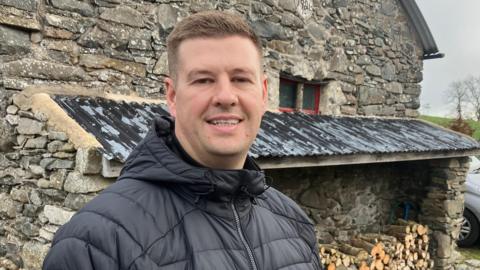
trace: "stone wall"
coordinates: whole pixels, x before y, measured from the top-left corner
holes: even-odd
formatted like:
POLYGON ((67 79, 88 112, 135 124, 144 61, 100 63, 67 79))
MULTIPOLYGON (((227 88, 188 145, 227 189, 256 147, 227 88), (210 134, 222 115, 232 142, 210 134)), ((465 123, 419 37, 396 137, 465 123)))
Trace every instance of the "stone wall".
POLYGON ((0 152, 0 269, 40 269, 43 259, 47 252, 54 234, 59 227, 69 220, 71 216, 87 202, 112 182, 99 176, 101 161, 100 155, 90 149, 75 149, 65 133, 55 131, 46 123, 47 119, 44 115, 21 109, 24 104, 11 104, 7 107, 5 120, 14 128, 16 134, 12 151, 0 152))
MULTIPOLYGON (((240 14, 250 22, 263 39, 266 72, 269 78, 269 109, 277 110, 280 72, 304 78, 329 82, 322 91, 320 111, 327 114, 371 115, 416 117, 418 113, 422 64, 422 51, 414 32, 398 2, 394 0, 327 0, 209 1, 187 0, 172 1, 152 0, 147 1, 121 0, 0 0, 0 202, 0 267, 14 266, 38 270, 55 230, 99 191, 112 182, 99 176, 99 162, 88 162, 99 158, 89 149, 74 149, 65 134, 48 127, 44 115, 33 113, 19 104, 12 104, 12 95, 32 85, 59 84, 79 85, 107 92, 153 98, 163 98, 162 80, 168 74, 165 47, 166 37, 177 21, 189 14, 202 10, 215 9, 226 10, 240 14)), ((373 165, 270 172, 280 189, 299 201, 319 225, 319 238, 326 241, 347 239, 355 231, 375 230, 388 221, 389 203, 399 198, 419 199, 428 189, 414 189, 414 178, 430 183, 426 175, 413 175, 414 170, 407 176, 393 165, 373 165), (413 192, 408 192, 398 183, 411 183, 413 192), (344 194, 355 193, 358 198, 353 201, 344 194)), ((443 224, 438 237, 450 241, 455 232, 441 221, 431 219, 432 224, 443 224)), ((450 167, 441 167, 437 170, 447 172, 446 182, 450 181, 450 167)), ((400 168, 420 166, 413 163, 401 163, 400 168)), ((455 173, 460 174, 464 168, 460 166, 455 173)), ((450 256, 442 255, 445 260, 447 265, 450 256)), ((456 194, 452 201, 461 200, 456 194)))
POLYGON ((436 269, 451 269, 456 258, 455 251, 455 241, 458 237, 463 211, 463 185, 468 167, 468 158, 419 161, 376 164, 310 168, 302 168, 271 170, 267 171, 268 178, 272 180, 272 185, 296 200, 317 224, 317 236, 320 243, 347 242, 357 233, 372 232, 382 232, 383 226, 394 222, 396 218, 403 217, 402 203, 407 202, 411 203, 412 209, 409 214, 409 219, 416 220, 429 226, 431 230, 431 240, 430 251, 435 261, 436 269))
POLYGON ((429 225, 430 228, 434 230, 433 237, 433 247, 437 269, 452 269, 452 266, 458 258, 455 249, 463 217, 464 201, 465 181, 469 166, 469 158, 460 158, 456 159, 432 160, 429 165, 430 169, 431 179, 430 183, 426 187, 427 191, 427 195, 422 203, 423 214, 420 217, 420 222, 429 225))
POLYGON ((281 190, 299 203, 317 224, 319 241, 323 243, 330 243, 336 241, 347 241, 354 235, 360 232, 377 232, 381 230, 383 225, 391 223, 395 217, 402 217, 398 211, 400 203, 406 201, 415 202, 418 209, 418 204, 427 192, 424 188, 429 181, 429 175, 428 162, 420 161, 416 162, 405 162, 363 165, 334 166, 330 167, 281 169, 277 170, 267 171, 267 175, 273 179, 273 186, 281 190))
POLYGON ((334 103, 319 109, 326 114, 357 114, 416 117, 418 113, 422 64, 422 50, 415 33, 397 0, 301 0, 237 1, 215 0, 206 1, 190 0, 173 1, 95 0, 82 1, 68 0, 0 0, 0 101, 0 111, 5 111, 5 99, 13 93, 31 85, 69 83, 116 93, 131 94, 152 98, 161 98, 163 94, 162 81, 168 72, 165 48, 166 38, 176 22, 189 14, 202 10, 214 9, 227 10, 242 15, 252 24, 263 40, 266 71, 270 79, 269 96, 269 108, 275 110, 278 106, 278 90, 280 71, 307 79, 332 81, 340 91, 328 91, 320 103, 334 103))

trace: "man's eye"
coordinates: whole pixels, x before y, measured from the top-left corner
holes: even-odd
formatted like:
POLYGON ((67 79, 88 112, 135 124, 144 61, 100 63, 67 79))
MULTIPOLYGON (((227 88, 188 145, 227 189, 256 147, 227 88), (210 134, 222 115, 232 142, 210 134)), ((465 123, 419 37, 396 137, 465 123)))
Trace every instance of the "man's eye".
POLYGON ((238 77, 231 79, 234 81, 232 82, 245 83, 250 82, 250 79, 245 77, 238 77))
POLYGON ((199 84, 205 84, 213 82, 213 80, 208 78, 201 78, 203 79, 198 79, 194 81, 194 83, 199 84))

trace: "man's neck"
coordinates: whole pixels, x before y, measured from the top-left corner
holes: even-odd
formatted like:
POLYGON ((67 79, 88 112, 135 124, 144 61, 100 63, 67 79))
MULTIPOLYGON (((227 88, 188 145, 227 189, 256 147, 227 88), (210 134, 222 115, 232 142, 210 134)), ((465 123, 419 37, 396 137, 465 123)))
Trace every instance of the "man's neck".
POLYGON ((176 133, 172 132, 170 144, 169 142, 168 147, 178 156, 184 161, 193 166, 198 167, 205 167, 189 155, 182 146, 175 134, 176 133))

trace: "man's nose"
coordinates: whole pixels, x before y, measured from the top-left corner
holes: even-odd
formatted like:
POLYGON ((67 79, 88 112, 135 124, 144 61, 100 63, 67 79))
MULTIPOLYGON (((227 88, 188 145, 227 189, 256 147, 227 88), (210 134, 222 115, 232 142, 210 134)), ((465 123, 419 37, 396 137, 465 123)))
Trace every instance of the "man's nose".
POLYGON ((219 80, 216 86, 215 93, 213 98, 213 102, 215 106, 227 106, 225 107, 235 106, 238 102, 238 97, 236 93, 235 88, 233 84, 230 80, 230 79, 225 78, 219 80))

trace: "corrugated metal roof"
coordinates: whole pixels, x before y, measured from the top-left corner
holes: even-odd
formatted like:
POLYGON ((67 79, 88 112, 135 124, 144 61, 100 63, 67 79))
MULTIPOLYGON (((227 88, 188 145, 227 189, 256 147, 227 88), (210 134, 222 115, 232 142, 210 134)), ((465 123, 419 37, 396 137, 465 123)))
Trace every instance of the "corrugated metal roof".
POLYGON ((52 96, 56 103, 61 107, 88 132, 95 136, 96 138, 103 147, 102 151, 106 158, 111 159, 115 159, 124 162, 130 153, 137 144, 146 134, 151 126, 151 120, 160 115, 167 115, 168 113, 162 105, 154 104, 141 104, 134 102, 115 101, 102 98, 79 96, 52 96))
POLYGON ((473 139, 431 124, 416 119, 348 117, 337 117, 317 115, 310 115, 299 113, 267 113, 262 123, 262 127, 252 148, 251 153, 258 157, 315 156, 334 155, 399 153, 445 151, 458 151, 480 149, 480 144, 473 139))
MULTIPOLYGON (((361 154, 381 154, 447 151, 459 151, 480 149, 480 144, 473 139, 431 124, 419 120, 409 119, 395 119, 356 117, 337 117, 318 115, 309 115, 301 113, 278 113, 266 112, 258 135, 249 153, 255 158, 323 156, 361 154)), ((103 152, 108 159, 115 159, 124 162, 137 143, 145 136, 153 118, 168 114, 167 110, 164 105, 129 103, 91 97, 54 96, 54 100, 74 119, 87 131, 94 135, 104 148, 103 152)))

